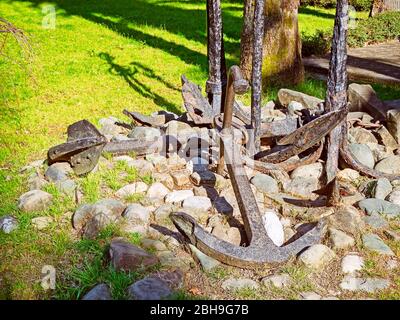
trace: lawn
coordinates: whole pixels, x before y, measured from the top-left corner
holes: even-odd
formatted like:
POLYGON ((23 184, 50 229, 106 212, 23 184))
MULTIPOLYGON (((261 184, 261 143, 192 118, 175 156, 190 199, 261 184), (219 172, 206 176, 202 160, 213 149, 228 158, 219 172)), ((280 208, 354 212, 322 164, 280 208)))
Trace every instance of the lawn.
MULTIPOLYGON (((181 109, 180 75, 185 74, 190 79, 204 86, 207 75, 205 1, 125 0, 97 0, 19 1, 1 0, 0 5, 0 15, 24 30, 29 34, 33 48, 34 60, 28 65, 20 66, 0 58, 0 191, 1 197, 0 216, 13 213, 20 221, 20 229, 11 235, 0 234, 0 298, 47 298, 37 281, 41 276, 41 269, 44 264, 52 264, 69 271, 60 275, 60 289, 57 297, 78 298, 82 289, 89 287, 98 277, 117 284, 114 295, 118 297, 124 285, 138 275, 121 276, 113 274, 113 270, 101 275, 95 270, 105 242, 116 233, 112 230, 94 243, 83 243, 71 237, 66 213, 75 210, 74 205, 70 199, 65 199, 52 190, 57 200, 54 206, 47 212, 40 215, 51 215, 59 222, 66 221, 65 228, 54 227, 51 234, 34 231, 29 220, 34 216, 20 214, 16 207, 16 198, 26 190, 26 174, 19 174, 19 169, 29 161, 45 158, 49 147, 65 140, 66 126, 84 118, 96 124, 101 117, 115 116, 123 118, 121 112, 123 108, 146 113, 161 109, 179 113, 181 109), (56 9, 56 29, 46 29, 41 26, 49 5, 54 5, 56 9), (94 264, 83 258, 88 249, 92 251, 94 264), (76 282, 76 286, 71 292, 62 288, 76 282), (69 270, 71 265, 75 265, 74 270, 69 270), (86 269, 85 263, 92 263, 86 269), (80 273, 76 266, 82 266, 80 273)), ((223 2, 225 46, 229 65, 238 62, 242 9, 241 1, 223 2)), ((301 31, 308 35, 319 29, 329 29, 333 27, 334 10, 302 8, 299 16, 301 31)), ((298 89, 322 97, 326 88, 322 82, 309 80, 298 89)), ((387 98, 400 97, 400 91, 377 86, 378 93, 387 98)), ((16 46, 12 44, 6 51, 18 57, 19 52, 16 46)), ((267 100, 276 96, 276 89, 272 89, 263 97, 267 100)))

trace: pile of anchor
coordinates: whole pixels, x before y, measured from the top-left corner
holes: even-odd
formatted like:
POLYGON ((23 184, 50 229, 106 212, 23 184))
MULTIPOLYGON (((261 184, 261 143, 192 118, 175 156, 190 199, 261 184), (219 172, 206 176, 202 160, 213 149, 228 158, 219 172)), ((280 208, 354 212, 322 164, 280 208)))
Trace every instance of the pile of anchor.
MULTIPOLYGON (((174 141, 165 129, 171 121, 181 122, 210 133, 219 150, 215 158, 207 157, 210 170, 229 177, 238 203, 248 242, 246 247, 237 246, 217 238, 199 225, 194 218, 183 212, 171 213, 171 219, 179 231, 195 246, 206 254, 228 265, 249 268, 284 262, 308 247, 321 241, 324 232, 325 220, 315 221, 313 228, 293 241, 281 247, 275 245, 265 231, 261 215, 246 172, 246 167, 281 178, 298 167, 316 162, 322 156, 326 157, 327 186, 318 192, 327 194, 327 206, 337 205, 340 201, 339 185, 336 178, 339 156, 351 167, 370 177, 379 177, 383 174, 367 167, 354 158, 348 147, 346 118, 348 113, 347 99, 346 44, 346 26, 347 8, 342 1, 338 1, 332 49, 332 53, 326 102, 317 110, 302 110, 289 112, 285 119, 268 122, 261 122, 261 65, 262 53, 260 41, 263 31, 262 11, 264 1, 256 1, 254 28, 253 72, 251 82, 252 104, 248 111, 234 96, 246 93, 250 88, 249 82, 244 79, 238 66, 233 66, 225 73, 221 17, 219 1, 207 1, 209 16, 209 52, 210 76, 206 86, 208 96, 204 97, 200 87, 182 76, 182 98, 186 112, 179 116, 168 112, 159 112, 149 116, 126 110, 122 112, 132 120, 135 126, 158 128, 166 133, 153 139, 131 139, 120 141, 110 141, 85 119, 69 126, 67 142, 51 148, 48 152, 48 163, 69 162, 77 175, 87 174, 94 169, 102 153, 122 154, 134 152, 138 156, 163 152, 166 156, 177 153, 189 161, 193 154, 187 147, 187 141, 174 141)), ((204 156, 204 152, 209 155, 215 144, 199 148, 200 142, 195 143, 196 158, 204 156)), ((131 124, 124 123, 119 125, 131 127, 131 124)), ((385 175, 392 180, 396 177, 385 175)))

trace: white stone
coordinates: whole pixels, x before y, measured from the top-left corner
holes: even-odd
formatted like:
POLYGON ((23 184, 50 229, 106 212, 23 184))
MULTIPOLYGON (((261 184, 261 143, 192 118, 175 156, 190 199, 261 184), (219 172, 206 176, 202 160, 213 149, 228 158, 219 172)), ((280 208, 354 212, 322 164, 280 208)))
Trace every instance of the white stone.
POLYGON ((142 206, 142 205, 134 203, 135 204, 130 204, 125 210, 122 215, 128 220, 132 222, 140 224, 140 223, 145 224, 149 223, 150 215, 151 211, 147 208, 142 206))
POLYGON ((290 287, 290 286, 292 283, 293 282, 291 277, 289 275, 285 274, 280 274, 282 275, 276 275, 268 276, 262 279, 262 283, 267 286, 270 285, 272 285, 277 288, 281 288, 290 287))
POLYGON ((131 157, 126 155, 121 155, 123 156, 119 156, 113 157, 113 161, 118 162, 127 162, 127 163, 135 160, 131 157))
POLYGON ((169 189, 159 182, 155 182, 157 183, 152 184, 147 191, 147 197, 152 198, 163 198, 169 193, 169 189))
POLYGON ((323 164, 319 162, 317 162, 312 164, 301 166, 297 168, 291 173, 291 177, 292 179, 297 178, 311 178, 320 179, 323 173, 324 169, 323 164))
POLYGON ((317 244, 310 247, 306 250, 300 254, 299 259, 308 267, 314 269, 319 269, 323 267, 335 258, 335 253, 328 247, 322 244, 317 244))
POLYGON ((338 172, 337 177, 340 180, 345 182, 349 182, 353 183, 357 181, 360 177, 360 175, 358 171, 348 168, 347 168, 338 172))
POLYGON ((192 190, 177 190, 179 191, 174 191, 166 195, 165 200, 166 203, 179 203, 190 197, 194 196, 194 194, 192 190))
POLYGON ((334 249, 345 249, 354 245, 356 243, 355 242, 354 238, 339 230, 332 228, 329 229, 330 237, 330 242, 331 244, 334 249))
POLYGON ((396 190, 392 192, 388 195, 387 199, 388 201, 397 205, 400 205, 400 190, 396 190))
POLYGON ((275 212, 271 210, 272 211, 267 211, 263 216, 262 218, 267 235, 269 236, 274 243, 274 244, 278 246, 282 246, 285 240, 285 237, 283 227, 280 221, 278 216, 275 212))
POLYGON ((115 196, 122 199, 137 193, 143 193, 147 191, 148 187, 144 182, 134 182, 136 183, 129 184, 119 189, 115 194, 115 196))
POLYGON ((352 274, 363 269, 364 265, 364 259, 361 257, 355 254, 347 254, 342 260, 341 264, 342 272, 346 274, 352 274))
POLYGON ((209 198, 201 196, 193 196, 186 198, 183 202, 183 208, 186 209, 200 210, 207 211, 211 209, 212 205, 212 204, 209 198))

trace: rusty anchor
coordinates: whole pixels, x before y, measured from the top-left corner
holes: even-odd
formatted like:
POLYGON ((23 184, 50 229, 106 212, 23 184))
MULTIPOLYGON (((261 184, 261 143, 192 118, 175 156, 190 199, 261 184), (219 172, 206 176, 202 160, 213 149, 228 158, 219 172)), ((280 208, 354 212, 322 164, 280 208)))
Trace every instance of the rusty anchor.
POLYGON ((232 130, 232 125, 233 104, 235 93, 243 93, 247 87, 238 67, 234 65, 229 71, 225 103, 223 128, 220 134, 222 152, 219 165, 223 168, 225 162, 239 206, 249 244, 247 247, 236 246, 220 239, 206 231, 189 215, 182 212, 172 213, 170 218, 181 233, 187 237, 191 243, 206 254, 228 265, 245 268, 250 268, 273 264, 283 263, 307 247, 317 243, 321 240, 325 222, 323 218, 308 232, 292 242, 282 247, 276 246, 266 233, 260 212, 245 171, 239 146, 235 141, 232 130))
POLYGON ((160 146, 158 141, 148 142, 133 139, 125 141, 115 142, 107 142, 107 140, 97 129, 93 124, 86 120, 82 120, 69 125, 67 131, 67 142, 50 148, 47 155, 48 163, 50 165, 57 162, 69 162, 74 171, 78 175, 85 174, 93 170, 97 163, 102 152, 106 152, 116 154, 122 154, 131 152, 135 152, 137 155, 141 155, 157 151, 160 146))

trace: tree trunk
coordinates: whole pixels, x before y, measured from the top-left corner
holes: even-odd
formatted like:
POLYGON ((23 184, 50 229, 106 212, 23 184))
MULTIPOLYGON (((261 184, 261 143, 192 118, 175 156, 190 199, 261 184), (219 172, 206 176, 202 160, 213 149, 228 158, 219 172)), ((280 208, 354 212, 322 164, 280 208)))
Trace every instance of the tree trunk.
POLYGON ((298 9, 300 2, 299 0, 265 0, 265 20, 264 47, 263 52, 264 56, 263 65, 263 82, 265 85, 276 84, 296 84, 304 81, 304 67, 302 62, 301 49, 301 41, 298 24, 298 9))
POLYGON ((240 67, 242 74, 247 80, 251 80, 252 60, 253 31, 254 7, 255 3, 254 0, 245 0, 244 4, 243 23, 241 38, 241 45, 240 52, 241 50, 240 63, 240 67))

